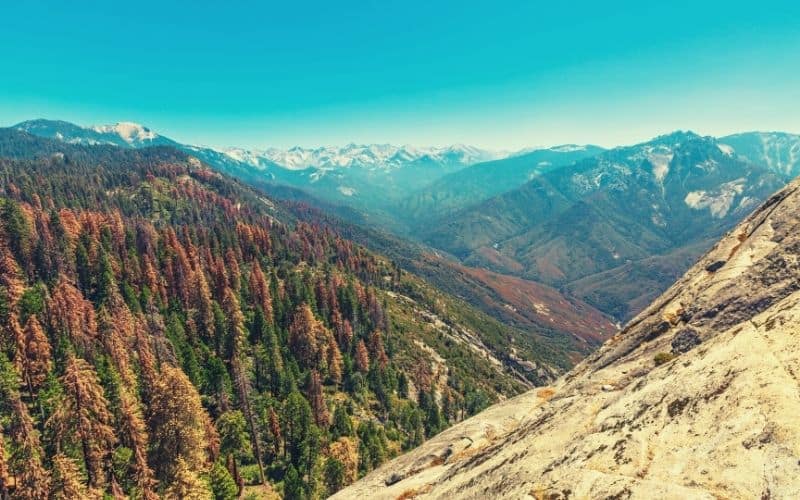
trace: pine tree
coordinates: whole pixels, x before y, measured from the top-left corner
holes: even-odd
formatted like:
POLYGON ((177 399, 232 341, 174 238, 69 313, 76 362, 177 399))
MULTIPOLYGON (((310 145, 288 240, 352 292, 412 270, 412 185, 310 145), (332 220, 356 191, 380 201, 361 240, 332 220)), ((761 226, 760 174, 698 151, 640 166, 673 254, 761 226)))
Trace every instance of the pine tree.
POLYGON ((194 300, 196 312, 196 322, 199 328, 201 336, 205 341, 209 341, 214 338, 215 333, 214 324, 214 314, 213 301, 210 288, 202 269, 197 269, 194 274, 194 300))
POLYGON ((268 420, 269 418, 269 428, 273 446, 273 452, 275 457, 280 455, 283 444, 283 438, 280 424, 278 416, 274 409, 270 406, 268 420))
POLYGON ((313 449, 312 436, 315 426, 311 407, 307 400, 298 391, 293 391, 286 399, 282 413, 283 423, 283 434, 285 441, 284 453, 288 456, 289 461, 301 470, 307 469, 313 461, 313 449))
POLYGON ((388 356, 386 354, 384 347, 381 332, 376 330, 370 336, 369 343, 370 341, 369 350, 372 359, 377 364, 381 371, 385 370, 389 362, 388 356))
POLYGON ((94 309, 91 303, 84 298, 83 294, 64 277, 62 277, 52 291, 48 307, 49 326, 56 335, 64 334, 78 348, 83 352, 90 351, 93 343, 97 336, 97 326, 94 309))
POLYGON ((165 493, 165 498, 169 500, 207 500, 211 497, 211 493, 205 481, 203 481, 196 470, 180 455, 175 462, 175 472, 165 493))
POLYGON ((239 488, 228 470, 220 461, 214 463, 209 475, 209 481, 214 500, 234 500, 239 497, 239 488))
POLYGON ((5 242, 6 241, 0 240, 0 283, 5 289, 8 297, 9 307, 13 308, 24 292, 25 282, 25 277, 17 261, 5 242))
POLYGON ((260 307, 267 322, 271 325, 273 316, 272 300, 270 290, 260 266, 258 262, 254 260, 251 265, 251 271, 249 279, 250 294, 257 307, 260 307))
POLYGON ((218 418, 216 426, 220 436, 220 451, 227 459, 231 464, 230 471, 237 484, 242 483, 241 478, 238 472, 239 468, 238 459, 253 459, 250 437, 247 431, 247 423, 241 411, 236 410, 224 413, 218 418))
POLYGON ((63 454, 58 454, 52 458, 53 466, 53 484, 51 494, 53 498, 60 500, 67 500, 89 498, 89 492, 86 486, 83 482, 80 471, 77 465, 74 461, 63 454))
POLYGON ((75 442, 80 446, 90 485, 95 488, 104 484, 104 464, 116 439, 115 431, 111 425, 113 421, 105 396, 94 369, 83 359, 71 355, 67 361, 63 376, 59 379, 64 389, 64 398, 47 423, 59 442, 75 442))
POLYGON ((44 452, 41 446, 38 432, 35 428, 27 408, 20 398, 14 381, 8 378, 17 378, 7 361, 0 357, 0 368, 3 372, 3 401, 10 406, 11 417, 8 430, 13 445, 11 456, 10 468, 15 479, 15 497, 28 500, 36 500, 47 497, 50 490, 51 482, 50 475, 43 465, 44 452))
POLYGON ((35 315, 31 315, 28 320, 17 343, 16 359, 15 361, 31 396, 41 386, 52 366, 52 354, 50 344, 38 320, 35 315))
POLYGON ((326 487, 329 494, 333 494, 342 488, 345 484, 345 468, 342 462, 337 459, 332 457, 328 457, 325 463, 324 475, 326 487))
POLYGON ((287 470, 284 481, 284 498, 287 500, 302 500, 306 498, 305 484, 304 483, 296 468, 290 464, 287 470))
POLYGON ((208 444, 203 415, 205 411, 202 407, 199 395, 185 374, 179 368, 163 365, 160 376, 154 386, 149 421, 152 449, 152 460, 158 477, 167 483, 177 479, 179 465, 185 469, 181 473, 188 477, 189 472, 194 474, 204 469, 207 461, 206 450, 208 444))
POLYGON ((340 437, 353 436, 353 429, 351 420, 345 409, 343 404, 338 404, 334 411, 333 418, 333 422, 330 430, 332 438, 337 439, 340 437))
POLYGON ((124 386, 120 389, 119 400, 119 419, 120 439, 124 445, 132 450, 134 465, 134 481, 143 500, 154 500, 158 497, 155 493, 156 482, 153 471, 147 462, 148 438, 146 426, 137 400, 128 387, 124 386))
POLYGON ((343 374, 343 359, 338 346, 333 337, 329 337, 327 366, 328 364, 328 375, 330 382, 337 386, 341 385, 343 374))
POLYGON ((363 340, 359 340, 356 347, 355 360, 355 364, 356 368, 360 373, 364 374, 369 371, 369 357, 366 346, 363 340))
POLYGON ((256 427, 255 420, 250 401, 250 384, 243 366, 245 338, 245 331, 244 318, 237 299, 230 288, 225 288, 223 305, 227 316, 232 345, 230 361, 233 379, 242 412, 248 424, 252 441, 252 446, 259 469, 261 484, 266 484, 259 440, 259 433, 256 427))
POLYGON ((9 199, 5 199, 0 214, 0 222, 7 235, 10 248, 16 260, 24 266, 30 261, 31 255, 31 229, 30 224, 17 203, 9 199))
POLYGON ((320 375, 315 369, 310 372, 307 391, 308 397, 312 410, 316 424, 321 427, 327 428, 329 424, 330 416, 324 397, 320 375))
POLYGON ((348 485, 352 483, 357 479, 359 462, 358 447, 354 438, 342 436, 329 445, 329 456, 335 459, 343 465, 343 481, 342 486, 348 485))

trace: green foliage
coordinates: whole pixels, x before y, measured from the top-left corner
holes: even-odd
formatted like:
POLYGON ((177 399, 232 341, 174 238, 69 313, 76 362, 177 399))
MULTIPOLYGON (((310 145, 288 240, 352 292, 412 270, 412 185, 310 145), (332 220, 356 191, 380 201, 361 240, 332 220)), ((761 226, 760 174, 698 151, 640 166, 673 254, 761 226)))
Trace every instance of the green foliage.
POLYGON ((330 431, 333 440, 343 436, 353 436, 353 428, 350 417, 347 413, 343 404, 338 404, 335 409, 333 416, 333 420, 330 431))
POLYGON ((217 420, 216 424, 220 438, 220 450, 223 455, 234 454, 237 458, 246 460, 252 458, 252 451, 250 437, 247 430, 247 423, 242 412, 238 410, 224 412, 217 420))
POLYGON ((284 482, 284 498, 287 500, 301 500, 306 498, 306 488, 303 481, 294 465, 289 465, 284 482))
POLYGON ((334 493, 343 487, 345 482, 345 468, 341 461, 331 457, 326 460, 324 472, 325 483, 330 493, 334 493))
POLYGON ((233 478, 227 468, 219 460, 213 464, 209 474, 209 482, 212 493, 215 500, 235 500, 238 496, 238 488, 233 478))
MULTIPOLYGON (((12 472, 20 480, 27 471, 47 473, 58 453, 80 468, 77 481, 85 488, 91 469, 101 490, 112 476, 126 495, 136 498, 159 493, 203 494, 210 484, 216 498, 230 498, 239 480, 252 484, 260 481, 259 463, 265 464, 266 477, 290 498, 318 497, 339 489, 356 466, 361 473, 374 469, 400 449, 407 449, 499 396, 516 394, 524 387, 467 346, 453 341, 424 314, 437 314, 447 323, 478 332, 486 325, 460 311, 461 303, 436 291, 326 227, 296 219, 281 204, 265 203, 263 196, 167 148, 133 150, 38 144, 0 130, 1 249, 8 248, 0 294, 0 329, 36 314, 50 346, 41 346, 44 382, 30 395, 14 362, 14 336, 0 335, 0 424, 29 432, 30 440, 8 433, 12 472), (102 449, 95 454, 93 436, 54 424, 73 418, 58 411, 68 399, 76 407, 86 404, 64 373, 70 359, 79 359, 87 381, 96 377, 107 408, 95 408, 80 417, 104 433, 102 449), (428 364, 429 349, 435 350, 451 366, 444 409, 426 392, 420 405, 409 399, 410 386, 420 387, 430 375, 419 371, 428 364), (308 303, 314 331, 301 331, 302 350, 290 349, 289 329, 299 305, 308 303), (331 444, 341 437, 351 461, 330 457, 331 444), (354 365, 355 345, 365 345, 369 364, 354 365), (261 288, 251 272, 255 262, 264 273, 261 288), (23 149, 22 159, 8 159, 7 153, 23 149), (306 384, 314 370, 321 374, 314 384, 306 384), (315 358, 299 359, 299 352, 314 352, 315 358), (324 414, 326 407, 334 410, 329 426, 324 414), (34 241, 33 232, 52 236, 34 241)), ((502 339, 508 331, 489 323, 484 330, 502 339)))
POLYGON ((666 352, 660 352, 655 355, 654 360, 656 366, 662 365, 676 358, 674 354, 666 352))
POLYGON ((41 315, 44 310, 44 304, 46 289, 43 284, 40 283, 30 288, 26 289, 19 301, 18 306, 20 320, 23 325, 30 315, 41 315))

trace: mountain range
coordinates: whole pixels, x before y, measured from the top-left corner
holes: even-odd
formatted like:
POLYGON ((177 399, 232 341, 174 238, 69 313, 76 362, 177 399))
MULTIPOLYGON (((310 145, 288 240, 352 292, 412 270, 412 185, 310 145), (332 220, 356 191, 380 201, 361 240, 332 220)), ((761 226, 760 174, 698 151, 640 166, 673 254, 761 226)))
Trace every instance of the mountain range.
POLYGON ((92 127, 38 120, 0 130, 0 466, 0 496, 22 492, 78 498, 112 493, 137 497, 326 496, 366 474, 363 480, 337 494, 340 498, 485 497, 796 497, 795 413, 798 361, 792 338, 797 320, 797 180, 784 188, 797 167, 797 135, 755 132, 716 139, 679 131, 643 143, 611 149, 571 145, 536 149, 466 166, 481 154, 464 147, 412 156, 408 147, 363 146, 249 153, 182 145, 134 123, 92 127), (370 196, 337 188, 355 180, 370 196), (633 318, 619 334, 612 322, 633 318))
MULTIPOLYGON (((574 363, 567 345, 550 331, 516 328, 503 323, 338 233, 319 216, 304 218, 303 208, 267 196, 171 145, 137 148, 106 144, 85 145, 39 137, 17 129, 0 130, 0 498, 102 498, 104 494, 137 498, 233 498, 240 496, 303 498, 326 496, 405 449, 493 403, 552 380, 574 363)), ((133 142, 146 139, 139 133, 126 136, 133 142)))
POLYGON ((566 500, 571 498, 642 499, 797 498, 800 494, 800 477, 797 473, 800 427, 795 417, 800 409, 800 350, 798 342, 800 314, 800 238, 800 181, 795 181, 772 196, 716 244, 689 271, 595 353, 551 386, 538 388, 494 406, 448 430, 334 495, 333 499, 360 498, 489 498, 566 500))
POLYGON ((566 289, 620 319, 629 318, 679 276, 711 243, 789 179, 784 163, 753 162, 737 154, 725 141, 680 131, 635 146, 616 148, 540 175, 524 185, 434 221, 420 236, 426 243, 449 252, 468 265, 513 274, 566 289))
POLYGON ((371 211, 385 210, 390 200, 398 200, 444 175, 473 164, 499 158, 507 154, 463 145, 436 147, 397 146, 386 144, 359 145, 351 144, 342 147, 296 148, 284 149, 270 148, 262 150, 231 147, 217 148, 184 144, 180 144, 141 125, 128 122, 98 126, 81 126, 62 121, 38 119, 18 123, 13 128, 41 136, 76 144, 92 145, 103 144, 137 148, 155 145, 167 145, 177 147, 226 172, 253 182, 274 183, 300 188, 319 198, 371 211))
MULTIPOLYGON (((219 169, 276 195, 320 207, 346 221, 381 231, 387 230, 428 247, 421 253, 442 256, 463 266, 474 276, 479 269, 556 288, 568 300, 584 301, 617 320, 628 320, 682 273, 719 237, 765 197, 800 172, 800 135, 753 132, 714 138, 681 131, 643 143, 606 150, 597 146, 569 145, 525 150, 507 155, 465 146, 418 148, 383 145, 253 150, 237 148, 207 148, 178 144, 143 127, 130 124, 86 128, 64 122, 34 120, 14 126, 35 134, 75 143, 104 143, 136 148, 153 143, 173 145, 219 169)), ((432 267, 421 262, 420 253, 402 244, 404 259, 418 270, 432 267)), ((508 295, 492 280, 486 289, 494 296, 508 295)), ((454 269, 438 285, 452 286, 454 269)), ((361 242, 370 246, 374 237, 361 242)))

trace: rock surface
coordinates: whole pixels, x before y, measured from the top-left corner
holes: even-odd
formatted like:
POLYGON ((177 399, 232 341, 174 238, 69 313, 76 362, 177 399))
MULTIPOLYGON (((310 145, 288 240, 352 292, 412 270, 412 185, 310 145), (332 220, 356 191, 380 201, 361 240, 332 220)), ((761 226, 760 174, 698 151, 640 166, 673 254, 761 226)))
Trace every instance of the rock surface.
POLYGON ((381 467, 332 498, 516 498, 557 499, 568 498, 673 498, 677 499, 708 498, 800 498, 800 181, 795 181, 772 197, 723 239, 684 276, 605 345, 552 386, 534 390, 494 406, 426 442, 422 446, 381 467), (657 367, 654 358, 662 352, 675 357, 657 367))

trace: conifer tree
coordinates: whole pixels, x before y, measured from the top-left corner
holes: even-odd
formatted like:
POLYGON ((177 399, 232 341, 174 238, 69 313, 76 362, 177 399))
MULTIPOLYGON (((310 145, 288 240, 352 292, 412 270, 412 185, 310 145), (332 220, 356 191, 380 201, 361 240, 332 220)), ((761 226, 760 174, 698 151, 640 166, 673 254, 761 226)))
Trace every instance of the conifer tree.
POLYGON ((205 468, 207 462, 206 449, 208 445, 203 416, 205 411, 202 407, 199 394, 184 373, 179 368, 164 365, 153 389, 149 423, 152 447, 152 460, 158 477, 167 483, 177 479, 179 464, 185 469, 181 473, 188 478, 191 473, 195 474, 205 468))
POLYGON ((41 446, 38 433, 27 409, 15 388, 11 390, 4 390, 4 396, 11 407, 11 418, 8 431, 13 445, 10 467, 15 479, 15 497, 26 499, 35 500, 46 498, 50 490, 51 482, 50 475, 43 465, 44 452, 41 446))
POLYGON ((63 276, 52 291, 47 307, 50 327, 56 335, 64 334, 78 348, 83 352, 89 351, 97 336, 97 326, 94 308, 90 302, 85 299, 82 293, 63 276))
POLYGON ((208 500, 211 496, 211 492, 206 483, 200 476, 197 471, 185 460, 183 456, 179 456, 174 466, 175 472, 165 493, 165 497, 170 500, 208 500))
POLYGON ((343 481, 342 486, 348 485, 354 482, 358 476, 358 468, 359 464, 358 447, 354 438, 345 436, 342 436, 332 443, 330 445, 328 453, 330 457, 335 459, 343 465, 343 481))
POLYGON ((32 397, 45 380, 52 365, 52 354, 50 344, 38 320, 35 315, 31 315, 28 320, 17 343, 16 357, 15 362, 32 397))
POLYGON ((134 465, 134 481, 139 492, 144 500, 153 500, 158 497, 155 493, 156 482, 153 471, 147 462, 148 438, 146 426, 136 398, 127 386, 123 386, 120 391, 119 398, 119 419, 120 439, 124 445, 132 450, 134 465))
POLYGON ((276 457, 280 455, 283 444, 283 436, 281 430, 280 422, 277 414, 274 409, 270 406, 268 420, 269 418, 269 427, 273 445, 273 452, 276 457))
POLYGON ((223 305, 227 316, 232 345, 230 361, 233 379, 242 412, 248 424, 252 441, 252 446, 259 469, 261 484, 265 484, 266 482, 261 455, 261 450, 255 420, 250 401, 250 384, 243 365, 244 358, 245 332, 244 318, 237 299, 230 288, 226 288, 224 294, 224 301, 223 305))
POLYGON ((384 348, 381 332, 377 330, 370 335, 369 343, 370 342, 369 350, 371 358, 377 365, 382 372, 388 366, 389 360, 384 348))
POLYGON ((367 349, 364 341, 360 339, 357 344, 356 348, 355 357, 355 364, 356 368, 360 373, 364 374, 369 371, 369 357, 367 349))
POLYGON ((218 461, 214 463, 209 475, 209 481, 214 500, 234 500, 239 497, 239 488, 228 470, 223 464, 218 461))
POLYGON ((352 436, 353 432, 352 422, 345 409, 343 404, 338 404, 334 410, 333 421, 331 428, 331 432, 332 438, 337 439, 344 436, 352 436))
POLYGON ((250 437, 247 431, 247 423, 241 411, 229 411, 223 414, 218 418, 216 426, 218 430, 220 438, 220 451, 225 458, 232 464, 231 473, 238 484, 240 481, 238 460, 245 458, 252 458, 252 452, 250 437))
POLYGON ((54 499, 65 500, 89 498, 89 492, 81 477, 80 471, 77 465, 74 461, 63 454, 58 454, 52 458, 53 466, 53 482, 51 494, 54 499))
POLYGON ((321 427, 328 428, 330 416, 324 397, 320 375, 315 369, 310 372, 307 391, 308 397, 312 410, 316 424, 321 427))
POLYGON ((67 361, 64 371, 60 381, 64 389, 64 397, 46 425, 52 429, 57 440, 62 443, 75 442, 81 450, 90 485, 95 488, 104 484, 104 468, 106 460, 116 439, 115 431, 111 425, 113 421, 105 396, 94 369, 83 359, 71 355, 67 361))

